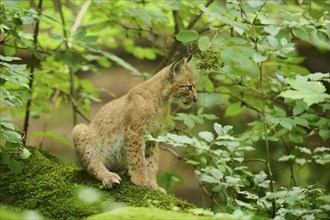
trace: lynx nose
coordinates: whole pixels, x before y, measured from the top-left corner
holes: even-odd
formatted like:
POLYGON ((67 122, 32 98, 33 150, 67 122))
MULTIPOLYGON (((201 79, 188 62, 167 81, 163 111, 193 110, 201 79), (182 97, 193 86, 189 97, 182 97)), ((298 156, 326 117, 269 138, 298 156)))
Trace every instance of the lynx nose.
POLYGON ((197 97, 193 97, 193 101, 196 102, 198 101, 198 98, 197 97))

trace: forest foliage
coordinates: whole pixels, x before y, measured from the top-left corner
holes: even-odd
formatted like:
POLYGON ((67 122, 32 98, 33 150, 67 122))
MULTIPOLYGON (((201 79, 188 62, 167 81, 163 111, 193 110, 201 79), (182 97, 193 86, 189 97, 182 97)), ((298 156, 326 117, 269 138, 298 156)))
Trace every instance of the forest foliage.
MULTIPOLYGON (((29 159, 30 153, 25 147, 30 118, 38 118, 67 103, 71 104, 73 124, 77 123, 79 117, 86 121, 91 103, 101 101, 99 97, 100 88, 95 88, 90 81, 78 77, 77 73, 97 74, 100 70, 116 64, 146 79, 153 74, 140 71, 114 52, 120 49, 140 60, 150 60, 159 62, 158 69, 183 55, 195 54, 192 67, 198 78, 197 88, 200 102, 188 113, 176 113, 168 119, 169 132, 159 137, 145 137, 150 140, 169 144, 173 153, 194 167, 196 177, 204 191, 213 201, 212 212, 231 212, 240 209, 247 213, 281 219, 312 219, 330 217, 329 175, 325 174, 330 162, 329 146, 330 130, 330 97, 329 92, 330 74, 321 72, 312 72, 302 65, 305 58, 300 55, 297 48, 299 44, 315 47, 322 53, 330 50, 329 41, 330 24, 329 1, 309 0, 232 0, 168 1, 164 0, 150 1, 137 0, 127 1, 59 1, 36 0, 31 2, 23 1, 0 1, 0 43, 2 53, 0 57, 1 142, 0 149, 1 162, 7 165, 12 172, 19 173, 22 168, 19 161, 29 159), (23 54, 31 54, 31 62, 27 63, 23 58, 23 54), (23 124, 14 124, 12 118, 20 118, 23 124), (182 156, 174 152, 175 148, 184 149, 182 156), (301 177, 299 169, 304 169, 305 175, 301 177)), ((174 182, 183 181, 179 175, 170 172, 161 174, 160 181, 171 189, 174 182)), ((50 137, 63 145, 69 142, 51 131, 40 131, 32 135, 50 137)), ((213 214, 204 210, 203 214, 213 214)))

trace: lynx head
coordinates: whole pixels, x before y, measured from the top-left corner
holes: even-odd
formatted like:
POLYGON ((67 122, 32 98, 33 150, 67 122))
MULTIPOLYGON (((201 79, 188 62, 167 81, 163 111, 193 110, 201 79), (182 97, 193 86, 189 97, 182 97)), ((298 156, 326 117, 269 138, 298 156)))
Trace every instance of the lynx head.
POLYGON ((170 65, 169 80, 171 84, 171 94, 170 96, 171 102, 177 103, 180 107, 185 108, 189 108, 192 104, 198 100, 197 93, 195 87, 195 82, 196 84, 195 78, 188 66, 189 61, 191 60, 192 56, 188 56, 190 57, 183 59, 183 58, 177 61, 170 65))

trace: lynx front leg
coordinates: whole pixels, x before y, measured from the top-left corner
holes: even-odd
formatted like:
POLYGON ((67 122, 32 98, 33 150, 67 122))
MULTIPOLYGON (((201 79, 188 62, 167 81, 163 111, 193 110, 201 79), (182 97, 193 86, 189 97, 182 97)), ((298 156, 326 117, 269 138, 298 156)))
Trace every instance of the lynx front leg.
POLYGON ((92 175, 102 182, 106 188, 111 188, 114 186, 119 184, 121 179, 116 173, 111 172, 107 169, 100 156, 92 149, 94 149, 92 141, 94 137, 93 136, 93 131, 87 126, 83 124, 80 124, 74 127, 73 133, 73 137, 74 141, 75 149, 78 155, 81 165, 92 175))
POLYGON ((145 150, 143 135, 139 134, 139 133, 134 131, 131 129, 127 129, 125 139, 128 167, 129 173, 131 176, 131 181, 136 185, 148 186, 152 187, 147 175, 146 169, 145 150))
POLYGON ((159 143, 157 142, 151 141, 146 144, 146 152, 147 170, 147 174, 150 181, 153 186, 153 188, 155 188, 159 190, 164 193, 166 193, 165 189, 162 188, 158 186, 157 181, 158 162, 159 160, 159 143))

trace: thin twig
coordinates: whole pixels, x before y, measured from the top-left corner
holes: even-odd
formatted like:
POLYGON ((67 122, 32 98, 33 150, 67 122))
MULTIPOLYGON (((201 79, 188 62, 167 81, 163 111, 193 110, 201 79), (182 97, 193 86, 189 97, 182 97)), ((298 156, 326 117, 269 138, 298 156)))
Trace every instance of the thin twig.
POLYGON ((84 114, 84 113, 79 110, 78 105, 73 97, 69 94, 67 94, 67 96, 72 104, 74 111, 78 114, 89 123, 92 121, 84 114))
POLYGON ((218 93, 229 95, 234 98, 242 102, 246 107, 255 111, 259 113, 263 113, 261 112, 263 111, 255 107, 251 104, 249 103, 245 100, 231 93, 227 92, 220 92, 218 93))
MULTIPOLYGON (((34 54, 32 52, 32 56, 30 70, 30 74, 31 74, 28 85, 29 85, 31 98, 27 100, 25 115, 24 123, 23 128, 23 134, 25 137, 22 141, 23 145, 25 145, 27 140, 28 129, 29 125, 29 120, 32 101, 32 91, 34 79, 34 71, 36 58, 34 54)), ((37 47, 38 37, 39 31, 39 27, 40 21, 38 18, 34 31, 33 39, 33 43, 35 50, 37 47)), ((43 0, 39 0, 38 9, 37 7, 39 17, 42 11, 42 6, 43 0)))
POLYGON ((211 197, 210 198, 214 203, 215 204, 220 208, 221 207, 219 203, 216 199, 214 195, 215 194, 212 194, 207 190, 203 184, 198 178, 197 174, 194 172, 195 177, 199 184, 199 185, 207 196, 211 197))
POLYGON ((267 161, 263 159, 259 158, 250 158, 248 159, 244 159, 243 163, 244 162, 260 162, 266 164, 267 164, 267 161))
MULTIPOLYGON (((294 174, 293 165, 293 164, 290 163, 290 175, 291 173, 290 180, 290 185, 291 187, 296 186, 296 182, 294 174)), ((283 137, 280 137, 280 138, 286 149, 288 154, 290 154, 291 153, 289 147, 285 141, 283 137)))
POLYGON ((177 153, 177 152, 172 149, 171 148, 160 145, 159 148, 163 150, 169 152, 179 160, 183 160, 185 161, 188 159, 186 158, 185 158, 177 153))
MULTIPOLYGON (((270 164, 270 149, 268 137, 267 131, 268 133, 268 126, 266 121, 265 104, 265 99, 263 89, 263 80, 262 63, 261 63, 257 66, 259 66, 259 73, 260 81, 259 83, 261 95, 262 111, 261 113, 262 117, 262 122, 263 126, 265 143, 266 153, 266 164, 267 170, 270 180, 270 189, 272 193, 274 190, 274 183, 272 171, 270 164)), ((275 200, 273 200, 272 203, 272 217, 275 217, 276 206, 275 205, 275 200)))

